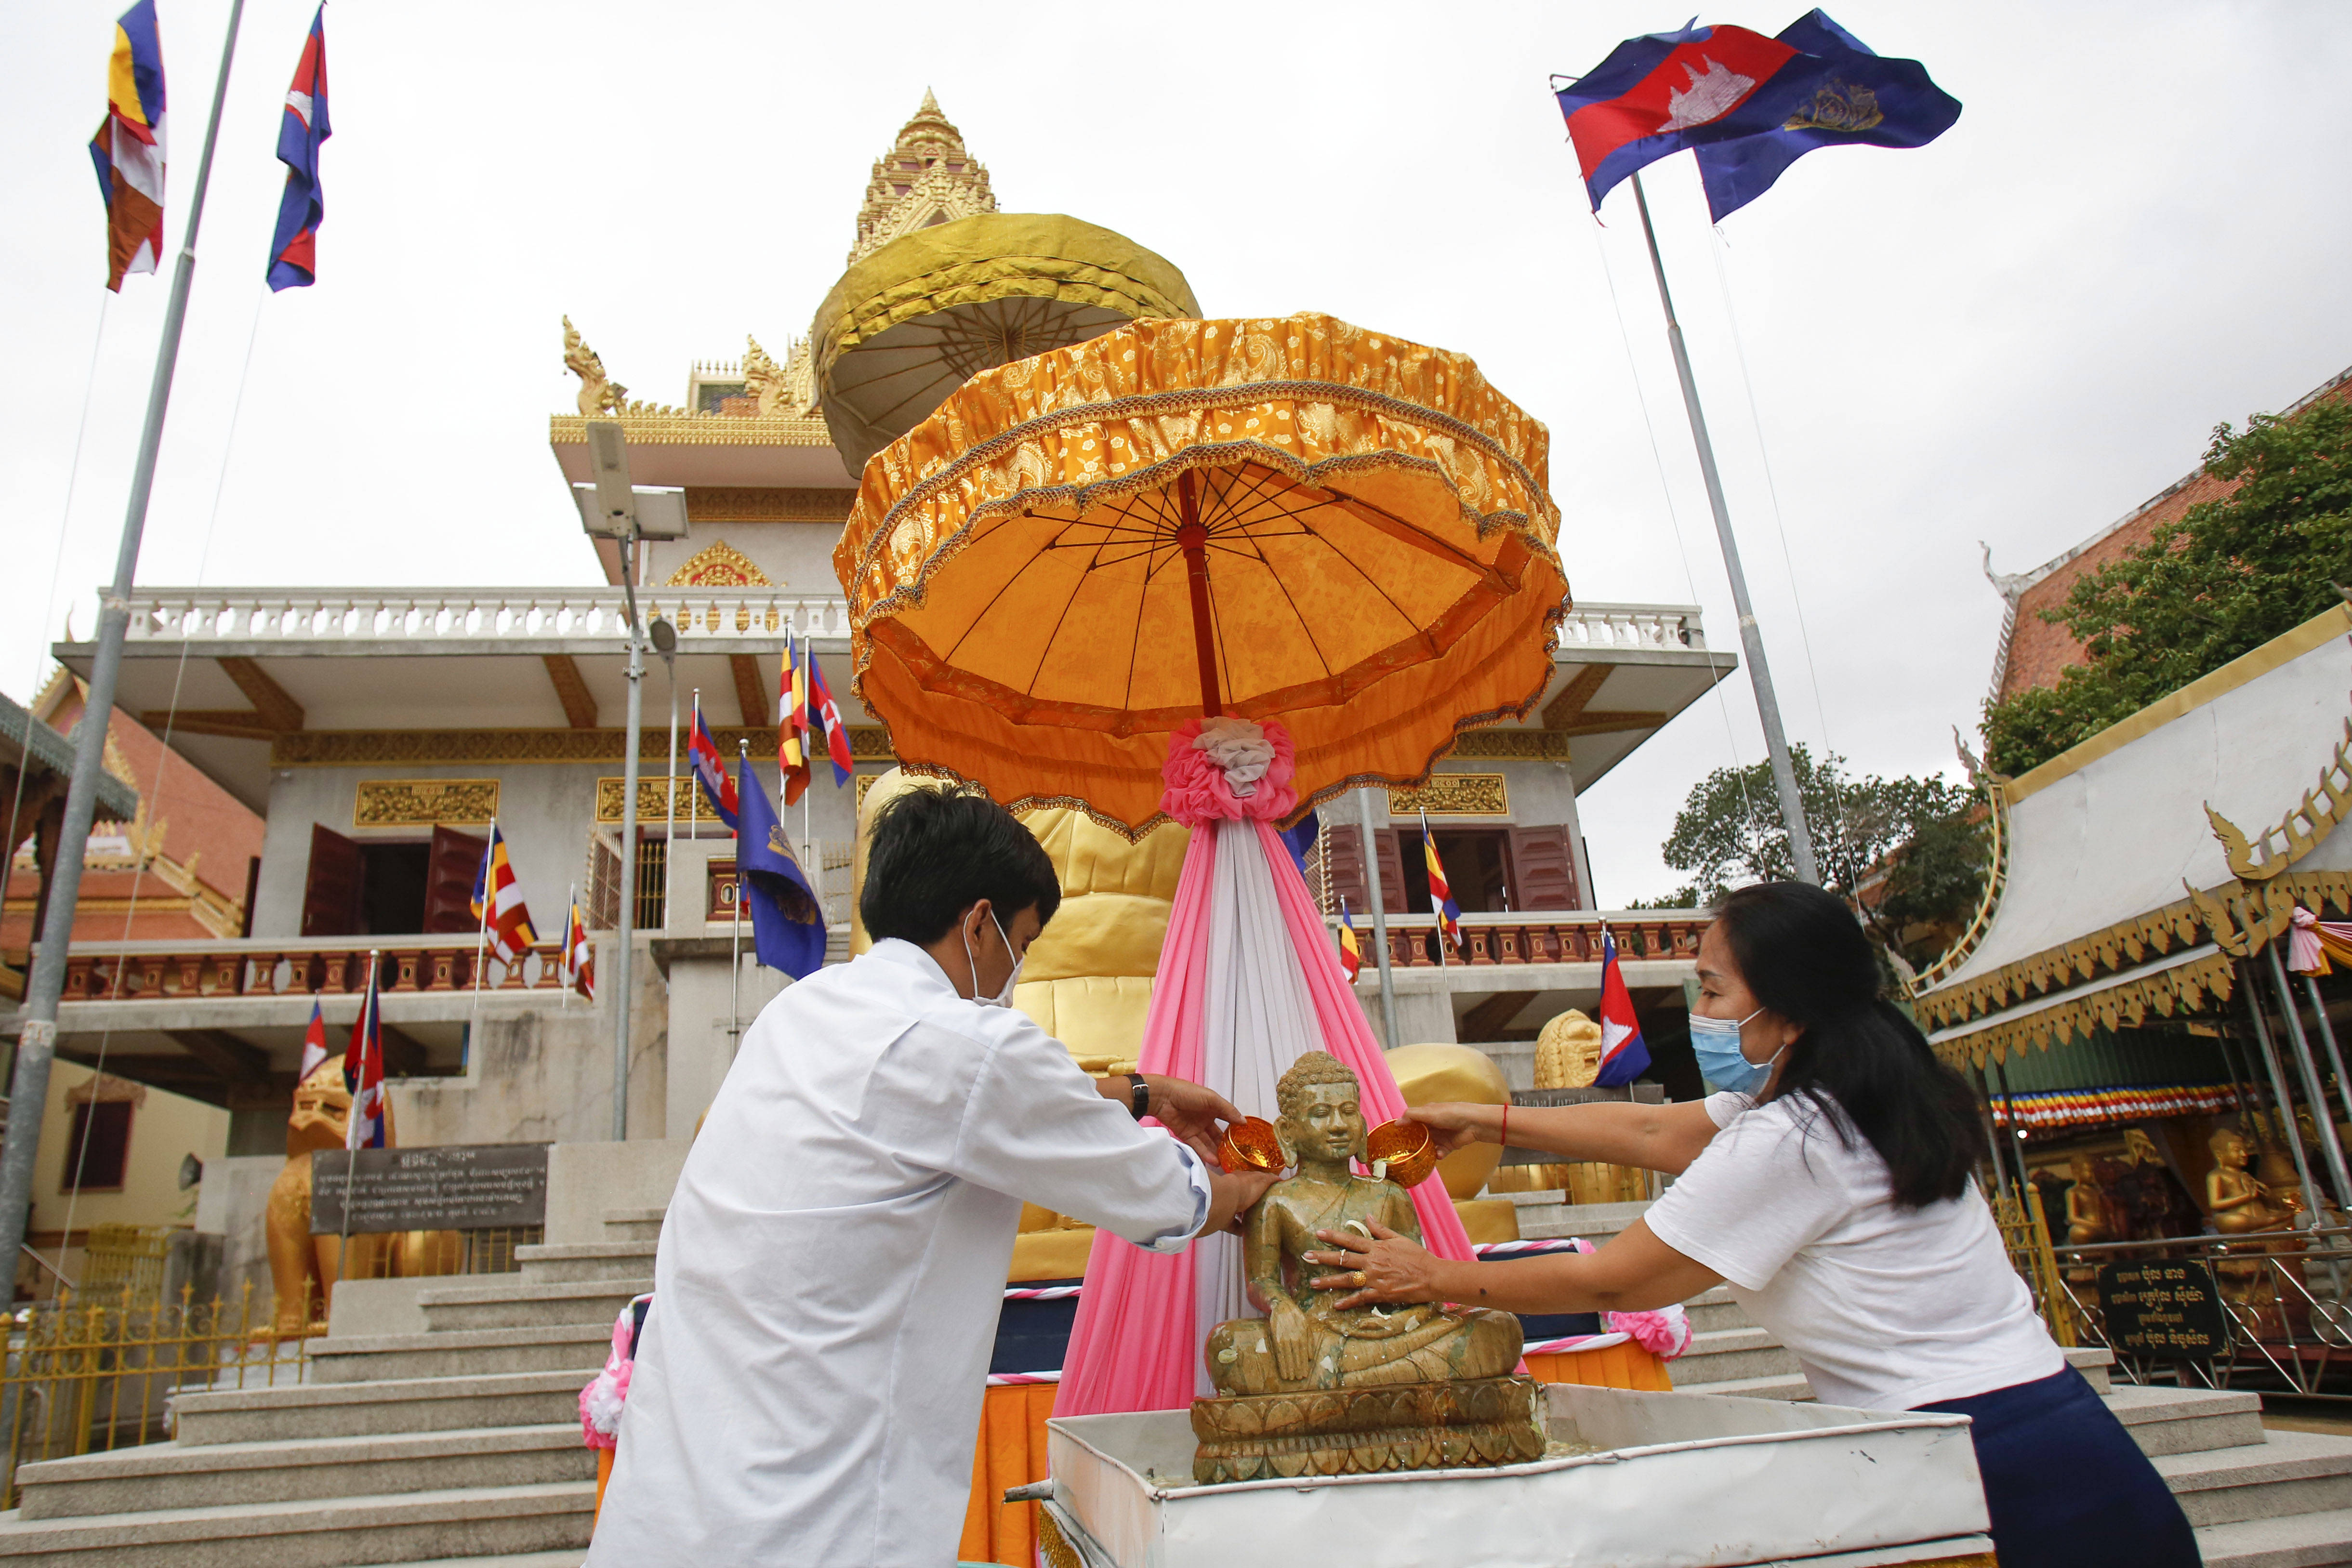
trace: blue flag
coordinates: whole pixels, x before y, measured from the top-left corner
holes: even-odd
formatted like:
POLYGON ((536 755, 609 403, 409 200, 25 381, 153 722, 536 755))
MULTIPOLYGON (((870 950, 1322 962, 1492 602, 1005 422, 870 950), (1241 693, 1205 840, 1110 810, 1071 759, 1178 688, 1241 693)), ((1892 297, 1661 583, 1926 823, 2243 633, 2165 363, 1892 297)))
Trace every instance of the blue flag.
POLYGON ((1779 118, 1778 128, 1695 149, 1713 217, 1717 222, 1767 191, 1794 160, 1817 148, 1843 145, 1917 147, 1931 141, 1958 120, 1962 105, 1933 83, 1924 67, 1915 60, 1880 57, 1817 8, 1780 33, 1777 39, 1801 52, 1801 58, 1781 68, 1756 95, 1755 110, 1779 118))
POLYGON ((755 771, 746 760, 740 767, 737 790, 739 896, 751 917, 758 963, 801 979, 824 963, 826 936, 821 907, 793 854, 774 810, 755 771))
POLYGON ((1277 835, 1288 851, 1291 858, 1303 878, 1307 869, 1307 858, 1319 836, 1319 817, 1317 811, 1311 809, 1289 829, 1279 831, 1277 835))
POLYGON ((320 146, 331 134, 321 5, 314 18, 284 104, 277 154, 289 170, 270 254, 267 280, 273 292, 290 287, 308 287, 315 281, 317 230, 323 217, 323 200, 318 177, 320 146))

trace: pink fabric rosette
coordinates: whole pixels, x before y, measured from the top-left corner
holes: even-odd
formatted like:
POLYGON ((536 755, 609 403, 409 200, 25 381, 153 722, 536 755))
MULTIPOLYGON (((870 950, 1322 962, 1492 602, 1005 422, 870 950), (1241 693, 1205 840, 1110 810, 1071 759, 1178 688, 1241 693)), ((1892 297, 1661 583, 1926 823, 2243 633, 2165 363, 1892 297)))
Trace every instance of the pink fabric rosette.
POLYGON ((1195 829, 1218 821, 1250 819, 1276 822, 1297 805, 1295 747, 1287 728, 1276 720, 1257 724, 1230 717, 1192 720, 1173 733, 1163 766, 1163 808, 1178 823, 1195 829))

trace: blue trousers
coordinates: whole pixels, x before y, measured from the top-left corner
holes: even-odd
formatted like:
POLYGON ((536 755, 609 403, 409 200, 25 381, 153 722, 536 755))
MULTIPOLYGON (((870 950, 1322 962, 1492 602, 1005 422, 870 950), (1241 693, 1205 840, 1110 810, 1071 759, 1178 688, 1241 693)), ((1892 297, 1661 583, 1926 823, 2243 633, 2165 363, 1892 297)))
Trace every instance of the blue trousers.
POLYGON ((2047 1378, 1917 1408, 1969 1416, 2000 1568, 2198 1568, 2201 1559, 2187 1518, 2157 1471, 2117 1419, 2074 1369, 2071 1367, 2047 1378))

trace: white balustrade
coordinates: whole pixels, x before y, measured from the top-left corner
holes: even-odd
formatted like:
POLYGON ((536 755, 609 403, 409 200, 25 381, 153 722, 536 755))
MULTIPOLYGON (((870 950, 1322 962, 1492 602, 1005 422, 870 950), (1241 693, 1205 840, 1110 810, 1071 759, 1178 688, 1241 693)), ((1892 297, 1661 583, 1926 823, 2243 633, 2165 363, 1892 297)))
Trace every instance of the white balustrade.
MULTIPOLYGON (((131 597, 130 639, 148 643, 338 643, 620 640, 625 631, 625 600, 620 589, 488 590, 392 589, 362 594, 268 589, 146 590, 131 597)), ((789 629, 797 634, 844 634, 848 629, 846 601, 839 596, 813 596, 757 588, 647 588, 639 592, 641 610, 674 620, 682 640, 743 637, 773 640, 789 629)))
POLYGON ((1571 610, 1559 629, 1559 645, 1566 650, 1578 651, 1613 648, 1645 648, 1703 651, 1706 648, 1700 611, 1696 607, 1600 603, 1580 603, 1571 610))

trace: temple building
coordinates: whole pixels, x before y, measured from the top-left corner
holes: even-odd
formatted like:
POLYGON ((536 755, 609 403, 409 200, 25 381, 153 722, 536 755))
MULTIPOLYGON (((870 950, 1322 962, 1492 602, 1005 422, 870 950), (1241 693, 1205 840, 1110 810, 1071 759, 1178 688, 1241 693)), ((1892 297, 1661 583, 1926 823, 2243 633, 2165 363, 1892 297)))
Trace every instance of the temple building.
MULTIPOLYGON (((611 1000, 621 856, 639 872, 625 1125, 630 1140, 690 1137, 746 1025, 782 980, 732 953, 730 842, 688 786, 682 733, 697 703, 724 751, 772 769, 786 639, 809 646, 849 720, 856 779, 836 788, 824 767, 787 823, 824 907, 835 960, 851 951, 858 802, 894 766, 885 733, 852 699, 845 604, 830 558, 856 491, 853 451, 909 426, 932 406, 917 397, 884 410, 841 350, 855 340, 875 365, 919 342, 961 374, 1101 331, 1137 312, 1199 313, 1174 266, 1074 217, 1003 214, 987 172, 929 97, 878 161, 849 233, 849 270, 806 334, 774 354, 748 335, 740 357, 693 362, 674 405, 634 399, 592 346, 593 323, 563 322, 563 361, 580 380, 576 404, 550 421, 556 483, 586 485, 590 419, 618 420, 634 484, 683 493, 685 536, 643 543, 633 565, 644 611, 676 627, 675 657, 648 661, 636 844, 622 843, 625 691, 622 559, 613 541, 591 538, 603 586, 141 588, 135 592, 119 702, 152 729, 167 722, 190 776, 139 809, 162 831, 232 807, 255 821, 253 865, 202 863, 186 931, 129 944, 95 928, 75 945, 60 1020, 59 1055, 86 1061, 106 1036, 109 1074, 172 1086, 231 1112, 230 1152, 263 1155, 280 1145, 302 1037, 317 998, 331 1030, 347 1032, 374 964, 404 1144, 595 1141, 614 1135, 611 1000), (1090 245, 1126 270, 1083 298, 1015 299, 960 339, 927 316, 869 319, 857 291, 915 246, 994 277, 996 235, 1031 245, 1090 245), (480 962, 471 887, 493 821, 506 842, 541 944, 520 963, 480 962), (572 897, 602 936, 593 1002, 560 986, 554 948, 572 897), (671 775, 672 702, 682 732, 671 775)), ((1694 606, 1577 603, 1559 633, 1550 688, 1526 719, 1466 734, 1423 789, 1391 790, 1375 832, 1407 1040, 1496 1042, 1522 1088, 1541 1022, 1599 994, 1599 928, 1577 797, 1737 665, 1709 645, 1694 606), (1465 951, 1437 963, 1416 834, 1425 810, 1465 915, 1465 951)), ((1098 1070, 1122 1058, 1118 1038, 1149 998, 1149 943, 1140 975, 1032 970, 1020 999, 1098 1070)), ((1621 921, 1630 983, 1672 1035, 1698 922, 1648 911, 1621 921)), ((1365 844, 1350 802, 1339 803, 1309 868, 1328 909, 1365 913, 1365 844)), ((96 646, 74 640, 55 649, 67 672, 86 674, 96 646)))

